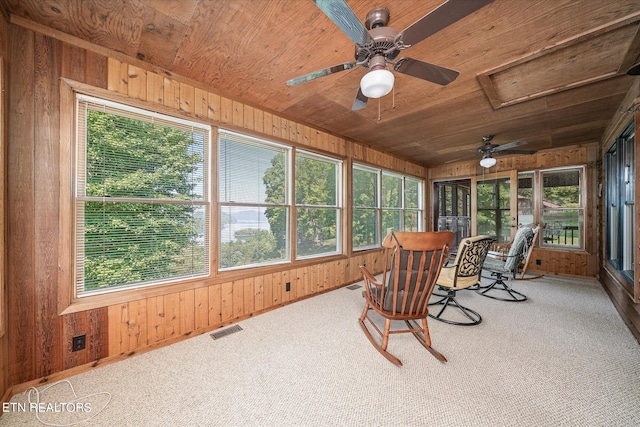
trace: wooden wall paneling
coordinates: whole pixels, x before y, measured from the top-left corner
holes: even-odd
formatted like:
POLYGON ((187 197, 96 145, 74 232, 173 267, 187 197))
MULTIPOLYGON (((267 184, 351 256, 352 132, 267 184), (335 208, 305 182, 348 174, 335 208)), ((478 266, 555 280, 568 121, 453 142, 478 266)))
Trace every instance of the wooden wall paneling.
MULTIPOLYGON (((84 82, 93 86, 105 89, 107 88, 107 72, 108 68, 107 63, 107 58, 104 56, 87 50, 85 53, 85 75, 84 82)), ((67 46, 65 43, 63 46, 67 46)))
POLYGON ((287 119, 281 118, 280 119, 280 134, 277 136, 286 140, 289 140, 290 136, 290 128, 289 130, 290 123, 287 119))
POLYGON ((146 347, 148 344, 147 334, 148 336, 147 317, 147 300, 145 299, 133 301, 128 303, 127 313, 128 315, 126 323, 128 342, 127 350, 134 350, 146 347))
POLYGON ((164 304, 164 298, 160 296, 158 297, 151 297, 146 299, 147 305, 147 340, 150 345, 161 341, 165 339, 164 304))
POLYGON ((36 348, 35 359, 37 376, 46 376, 63 368, 62 354, 64 346, 58 345, 62 338, 62 328, 61 319, 57 316, 58 300, 57 292, 58 264, 58 226, 59 198, 58 194, 59 172, 59 96, 58 83, 60 76, 60 62, 61 56, 59 42, 36 33, 34 41, 35 65, 35 102, 34 106, 35 126, 33 162, 34 197, 38 204, 34 214, 35 241, 34 266, 36 277, 35 299, 36 305, 36 348))
POLYGON ((194 330, 200 330, 207 329, 209 325, 209 287, 201 287, 194 290, 194 311, 195 309, 194 318, 194 330))
POLYGON ((8 130, 8 185, 7 204, 9 208, 8 221, 8 310, 9 322, 8 333, 11 383, 16 384, 35 378, 36 374, 34 355, 36 345, 35 324, 35 271, 33 263, 35 240, 33 221, 35 211, 33 169, 34 131, 35 127, 34 100, 34 37, 32 33, 16 26, 10 26, 9 31, 10 60, 9 110, 11 115, 8 130))
POLYGON ((298 280, 299 280, 298 292, 297 296, 300 298, 304 297, 310 294, 311 290, 311 283, 309 275, 310 275, 310 270, 308 266, 304 266, 299 269, 299 276, 298 280))
POLYGON ((220 325, 222 322, 222 296, 221 292, 222 286, 219 284, 208 286, 208 293, 209 315, 209 326, 220 325))
POLYGON ((195 306, 194 289, 182 291, 179 293, 180 309, 179 313, 180 327, 180 334, 185 334, 194 331, 195 327, 195 306))
POLYGON ((8 22, 0 17, 0 213, 0 241, 5 242, 0 248, 0 396, 6 396, 11 384, 9 372, 8 338, 7 329, 8 325, 7 290, 7 232, 7 143, 8 103, 7 98, 8 88, 7 84, 8 78, 6 57, 7 53, 8 22))
POLYGON ((180 335, 180 293, 171 293, 163 296, 163 305, 164 315, 163 319, 164 323, 164 331, 165 339, 173 338, 180 335))
POLYGON ((300 298, 303 294, 302 268, 299 267, 292 270, 292 273, 290 278, 291 282, 291 299, 294 300, 300 298))
POLYGON ((196 117, 203 118, 208 118, 208 92, 204 90, 199 88, 195 88, 194 93, 194 97, 193 112, 196 117))
POLYGON ((221 284, 221 318, 222 322, 227 322, 233 319, 233 282, 226 282, 221 284))
POLYGON ((195 89, 193 86, 183 83, 179 83, 179 102, 180 110, 187 113, 193 113, 194 109, 193 107, 195 96, 195 89))
MULTIPOLYGON (((86 362, 94 361, 108 357, 108 311, 107 307, 84 311, 83 313, 86 318, 86 329, 81 332, 86 334, 86 362)), ((70 336, 65 335, 68 342, 71 342, 70 336)))
POLYGON ((335 266, 333 262, 328 262, 323 264, 324 269, 323 280, 323 287, 325 290, 334 289, 335 287, 333 280, 335 276, 335 266))
POLYGON ((219 119, 221 123, 226 124, 232 124, 233 112, 233 102, 231 99, 224 97, 220 97, 220 115, 219 119))
POLYGON ((242 103, 233 99, 231 102, 231 124, 239 128, 242 128, 244 123, 244 107, 242 103))
POLYGON ((175 109, 176 111, 180 111, 180 90, 179 83, 169 78, 165 77, 163 81, 164 85, 164 91, 163 98, 164 106, 175 109))
POLYGON ((123 95, 128 95, 128 71, 129 67, 128 64, 110 58, 108 61, 108 90, 114 91, 123 95))
POLYGON ((155 73, 148 72, 146 80, 147 86, 146 93, 147 91, 147 101, 155 104, 164 105, 164 77, 161 76, 155 73))
POLYGON ((244 314, 250 315, 256 311, 255 306, 255 286, 254 288, 255 279, 254 277, 250 277, 243 280, 243 298, 244 314))
POLYGON ((86 61, 86 50, 66 44, 61 44, 61 76, 67 78, 85 83, 87 66, 86 61))
POLYGON ((221 99, 219 95, 212 93, 208 93, 208 117, 216 122, 220 122, 221 99))
POLYGON ((261 311, 264 307, 264 282, 262 276, 256 276, 254 279, 254 307, 255 311, 261 311))
POLYGON ((283 270, 281 273, 281 303, 287 303, 291 301, 291 291, 290 270, 283 270), (289 283, 289 291, 286 290, 287 286, 287 283, 289 283))
POLYGON ((273 281, 271 274, 265 274, 261 275, 262 279, 263 293, 263 308, 270 308, 273 304, 273 289, 272 285, 273 281))
POLYGON ((244 283, 243 279, 239 279, 231 282, 232 296, 232 305, 233 309, 232 318, 235 319, 242 317, 244 313, 244 288, 243 290, 244 283))
POLYGON ((243 122, 242 127, 245 129, 249 130, 253 130, 255 129, 254 124, 254 108, 245 104, 243 107, 243 112, 242 116, 243 118, 243 122))
POLYGON ((282 295, 284 287, 282 279, 282 272, 278 271, 271 274, 272 301, 271 305, 274 306, 281 304, 282 300, 282 295))
POLYGON ((72 342, 71 337, 85 333, 88 327, 86 314, 84 313, 73 313, 64 316, 63 327, 63 335, 65 338, 62 344, 64 348, 63 352, 64 356, 62 369, 69 369, 87 362, 87 349, 75 352, 72 352, 72 342))
POLYGON ((127 322, 127 314, 128 304, 123 304, 113 305, 108 307, 109 338, 108 339, 108 355, 113 356, 121 354, 128 350, 128 339, 127 328, 122 326, 127 322))
POLYGON ((138 67, 132 66, 134 65, 129 65, 127 69, 127 79, 128 83, 127 87, 128 91, 128 96, 132 98, 147 101, 147 75, 146 71, 138 67))

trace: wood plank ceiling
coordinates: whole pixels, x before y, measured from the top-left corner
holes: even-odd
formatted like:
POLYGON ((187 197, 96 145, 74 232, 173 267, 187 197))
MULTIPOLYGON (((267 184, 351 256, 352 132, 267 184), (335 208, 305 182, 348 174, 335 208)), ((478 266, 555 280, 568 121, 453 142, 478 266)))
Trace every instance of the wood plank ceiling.
MULTIPOLYGON (((168 71, 199 81, 226 95, 278 113, 286 117, 377 148, 427 166, 476 157, 483 135, 494 134, 493 143, 504 144, 514 140, 528 141, 523 148, 536 150, 599 141, 608 122, 617 114, 624 96, 636 77, 625 75, 629 67, 640 60, 640 2, 636 0, 497 0, 409 48, 406 56, 460 71, 460 76, 452 83, 444 87, 396 72, 395 91, 379 100, 370 100, 366 108, 358 111, 350 110, 361 78, 368 69, 358 67, 289 88, 285 80, 313 71, 353 60, 354 43, 309 0, 4 0, 4 6, 13 23, 31 21, 143 60, 168 71)), ((391 14, 389 26, 400 31, 441 4, 444 0, 347 0, 347 4, 362 21, 373 7, 386 6, 391 14)))

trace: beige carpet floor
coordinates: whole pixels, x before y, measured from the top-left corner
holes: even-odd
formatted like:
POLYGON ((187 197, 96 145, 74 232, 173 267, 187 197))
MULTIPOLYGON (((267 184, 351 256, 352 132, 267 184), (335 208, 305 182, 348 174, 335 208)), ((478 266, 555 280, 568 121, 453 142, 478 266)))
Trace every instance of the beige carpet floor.
POLYGON ((640 425, 640 346, 628 330, 598 282, 592 279, 546 278, 514 282, 514 287, 530 297, 523 303, 498 302, 467 291, 459 293, 460 301, 481 313, 484 321, 478 326, 464 327, 429 321, 433 346, 449 359, 445 365, 434 358, 409 334, 391 336, 389 350, 403 361, 404 367, 395 367, 372 347, 356 322, 363 308, 362 289, 352 290, 343 288, 239 322, 242 330, 216 340, 206 334, 82 374, 56 384, 14 396, 11 404, 28 406, 24 412, 17 407, 0 417, 0 426, 29 425, 66 425, 86 419, 82 425, 101 426, 626 426, 640 425), (91 411, 37 411, 29 410, 29 401, 47 404, 69 402, 90 402, 91 411))

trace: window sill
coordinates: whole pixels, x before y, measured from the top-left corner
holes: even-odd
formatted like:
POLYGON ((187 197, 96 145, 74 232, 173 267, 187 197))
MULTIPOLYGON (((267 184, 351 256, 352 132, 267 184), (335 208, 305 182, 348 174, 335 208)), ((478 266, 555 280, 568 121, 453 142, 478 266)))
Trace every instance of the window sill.
POLYGON ((214 277, 186 280, 174 283, 135 289, 130 289, 103 294, 73 299, 70 304, 62 309, 60 315, 74 313, 126 303, 133 301, 187 291, 222 283, 284 271, 341 260, 348 260, 347 256, 341 254, 298 261, 282 264, 264 266, 221 272, 214 277))

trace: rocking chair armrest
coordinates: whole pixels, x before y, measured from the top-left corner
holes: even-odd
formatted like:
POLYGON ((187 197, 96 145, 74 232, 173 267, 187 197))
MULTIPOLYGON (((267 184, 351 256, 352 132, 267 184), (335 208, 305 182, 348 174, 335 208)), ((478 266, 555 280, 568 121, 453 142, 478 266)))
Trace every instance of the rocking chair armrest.
POLYGON ((381 287, 384 285, 381 283, 377 282, 376 278, 371 274, 365 266, 360 266, 360 268, 363 274, 365 282, 365 284, 368 284, 373 285, 377 287, 381 287))

